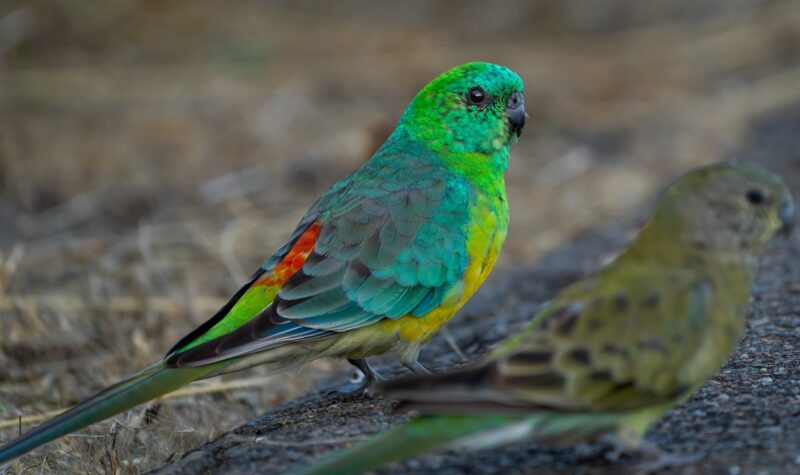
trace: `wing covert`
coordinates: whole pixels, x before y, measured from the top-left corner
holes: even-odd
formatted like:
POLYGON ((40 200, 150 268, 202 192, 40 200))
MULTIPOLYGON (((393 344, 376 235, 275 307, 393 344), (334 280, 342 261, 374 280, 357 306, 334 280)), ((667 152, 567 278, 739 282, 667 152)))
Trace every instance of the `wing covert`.
POLYGON ((465 205, 474 191, 467 183, 452 179, 433 169, 418 170, 412 178, 405 185, 399 186, 400 177, 386 185, 386 179, 378 180, 379 187, 363 183, 358 186, 333 188, 331 196, 324 196, 318 206, 319 211, 314 224, 319 231, 311 251, 303 257, 304 261, 280 286, 271 304, 236 330, 201 344, 172 357, 172 364, 179 366, 195 366, 258 352, 293 341, 306 341, 365 326, 385 318, 396 319, 408 314, 420 316, 436 307, 450 287, 458 284, 467 265, 466 235, 469 210, 465 205))

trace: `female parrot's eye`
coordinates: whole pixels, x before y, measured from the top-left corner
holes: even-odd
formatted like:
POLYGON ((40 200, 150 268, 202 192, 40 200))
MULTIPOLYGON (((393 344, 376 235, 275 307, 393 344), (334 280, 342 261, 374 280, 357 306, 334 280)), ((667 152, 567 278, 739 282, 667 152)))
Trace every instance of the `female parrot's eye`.
POLYGON ((746 196, 747 200, 751 203, 755 205, 760 204, 764 202, 764 195, 760 190, 756 189, 752 189, 747 191, 746 196))
POLYGON ((486 105, 489 101, 489 97, 481 87, 476 86, 470 89, 467 94, 467 99, 470 104, 477 105, 486 105))

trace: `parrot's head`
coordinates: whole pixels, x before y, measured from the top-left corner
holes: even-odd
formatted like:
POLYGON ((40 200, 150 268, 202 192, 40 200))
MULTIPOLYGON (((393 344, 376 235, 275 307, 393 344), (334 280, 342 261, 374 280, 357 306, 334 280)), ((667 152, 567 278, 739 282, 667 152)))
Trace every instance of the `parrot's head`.
POLYGON ((527 116, 525 112, 522 80, 517 74, 505 67, 490 63, 476 62, 462 65, 448 71, 436 78, 419 92, 405 112, 399 126, 408 132, 412 138, 421 142, 433 150, 441 153, 494 154, 508 151, 510 145, 516 142, 525 124, 527 116))
POLYGON ((788 234, 795 223, 795 208, 789 188, 782 179, 761 165, 751 162, 728 161, 693 170, 681 178, 668 189, 658 205, 656 216, 660 213, 665 221, 670 221, 668 235, 686 245, 712 251, 728 251, 751 257, 759 252, 779 233, 788 234))

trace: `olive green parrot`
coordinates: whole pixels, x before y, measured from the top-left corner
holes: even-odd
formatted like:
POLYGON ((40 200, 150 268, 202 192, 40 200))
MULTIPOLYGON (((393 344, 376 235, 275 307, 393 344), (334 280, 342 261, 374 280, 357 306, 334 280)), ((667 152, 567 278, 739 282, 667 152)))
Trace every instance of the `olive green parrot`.
POLYGON ((669 410, 688 398, 725 363, 742 335, 760 253, 776 234, 789 231, 796 217, 789 189, 779 177, 757 164, 745 162, 725 162, 690 171, 665 191, 651 217, 628 248, 601 270, 570 286, 536 314, 522 331, 511 337, 475 365, 448 375, 416 376, 382 384, 378 389, 401 400, 401 407, 422 413, 411 421, 299 472, 305 474, 355 474, 436 448, 483 449, 523 440, 561 445, 612 435, 616 445, 639 448, 646 430, 669 410))

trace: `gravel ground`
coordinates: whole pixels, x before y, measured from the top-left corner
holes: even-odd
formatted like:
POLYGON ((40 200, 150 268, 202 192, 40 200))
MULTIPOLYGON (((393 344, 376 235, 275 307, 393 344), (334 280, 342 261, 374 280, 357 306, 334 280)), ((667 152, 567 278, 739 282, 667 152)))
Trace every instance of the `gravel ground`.
MULTIPOLYGON (((755 473, 764 474, 797 473, 800 468, 800 324, 800 239, 796 236, 775 244, 765 253, 745 336, 729 363, 687 403, 671 412, 647 437, 674 454, 703 454, 701 461, 689 467, 669 469, 663 473, 755 473)), ((323 394, 346 380, 345 374, 324 382, 315 393, 270 412, 190 452, 182 458, 153 472, 163 474, 200 473, 280 473, 402 421, 406 416, 394 413, 392 400, 381 398, 349 400, 323 394)), ((553 296, 559 289, 594 268, 625 243, 641 216, 624 224, 590 232, 541 259, 535 266, 510 270, 494 276, 448 330, 465 354, 477 355, 524 323, 540 304, 553 296)), ((613 464, 603 459, 583 459, 575 448, 555 450, 532 444, 520 444, 503 449, 473 453, 446 452, 428 455, 389 466, 378 473, 460 474, 465 473, 507 474, 512 473, 637 473, 634 459, 613 464)), ((800 136, 800 104, 761 118, 752 124, 749 140, 732 156, 762 161, 786 176, 800 197, 800 153, 795 139, 800 136)), ((423 350, 422 361, 435 370, 445 370, 463 363, 441 335, 423 350)), ((382 359, 377 367, 392 375, 403 371, 389 359, 382 359)))

